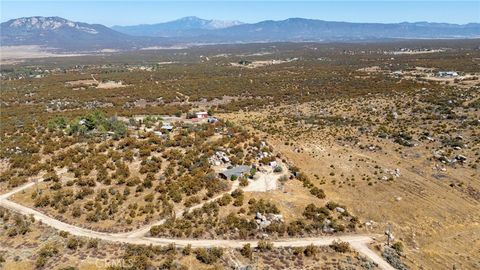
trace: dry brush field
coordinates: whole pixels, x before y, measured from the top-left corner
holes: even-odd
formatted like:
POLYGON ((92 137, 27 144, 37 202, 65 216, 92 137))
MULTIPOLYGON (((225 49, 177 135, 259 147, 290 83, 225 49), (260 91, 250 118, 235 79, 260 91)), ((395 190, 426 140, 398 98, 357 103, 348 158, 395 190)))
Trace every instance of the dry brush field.
POLYGON ((94 262, 118 259, 136 263, 113 266, 128 269, 143 269, 151 265, 167 269, 221 269, 249 265, 258 269, 375 269, 375 265, 342 243, 330 247, 274 248, 269 241, 287 237, 304 237, 358 233, 378 235, 371 248, 398 269, 477 269, 480 265, 480 128, 480 52, 474 41, 443 41, 439 40, 377 44, 340 44, 290 43, 208 46, 188 49, 116 53, 105 56, 34 59, 1 67, 1 138, 0 189, 2 193, 40 178, 46 180, 12 196, 12 200, 70 224, 105 232, 128 232, 164 219, 148 231, 149 236, 206 239, 257 239, 260 245, 239 250, 215 249, 160 248, 122 245, 71 236, 54 230, 31 219, 2 210, 1 259, 7 268, 103 269, 94 262), (394 54, 401 48, 428 48, 439 51, 422 54, 394 54), (241 176, 221 177, 224 170, 248 167, 241 176), (448 79, 434 79, 438 71, 456 71, 459 77, 448 79), (390 248, 382 236, 388 228, 394 237, 390 248), (195 119, 193 112, 207 111, 210 119, 195 119), (272 188, 258 188, 273 183, 272 188))

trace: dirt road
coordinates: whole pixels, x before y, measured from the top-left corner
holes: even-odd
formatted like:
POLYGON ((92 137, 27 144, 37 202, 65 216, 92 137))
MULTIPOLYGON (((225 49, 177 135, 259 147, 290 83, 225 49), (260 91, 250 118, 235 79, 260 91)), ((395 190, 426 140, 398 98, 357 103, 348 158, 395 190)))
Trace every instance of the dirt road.
MULTIPOLYGON (((258 241, 252 240, 245 241, 239 240, 219 240, 181 239, 159 238, 143 237, 152 225, 161 224, 164 220, 158 222, 127 233, 109 233, 99 232, 71 225, 50 217, 38 211, 11 201, 7 199, 14 194, 32 186, 36 183, 28 183, 0 196, 0 206, 23 215, 32 216, 37 220, 56 229, 67 232, 73 235, 83 237, 95 238, 107 241, 144 245, 165 245, 173 243, 178 246, 185 246, 189 244, 193 247, 214 247, 239 248, 248 243, 255 247, 258 241)), ((272 242, 275 247, 287 247, 306 246, 312 244, 320 246, 325 246, 331 244, 333 240, 338 240, 350 243, 354 249, 379 265, 380 268, 390 270, 395 269, 374 252, 367 247, 372 240, 371 236, 367 235, 343 235, 341 236, 331 236, 311 238, 293 238, 276 240, 272 242)), ((183 211, 176 213, 178 217, 182 217, 183 211)), ((235 190, 239 186, 233 185, 231 191, 235 190)), ((202 204, 195 206, 195 208, 201 207, 202 204)))

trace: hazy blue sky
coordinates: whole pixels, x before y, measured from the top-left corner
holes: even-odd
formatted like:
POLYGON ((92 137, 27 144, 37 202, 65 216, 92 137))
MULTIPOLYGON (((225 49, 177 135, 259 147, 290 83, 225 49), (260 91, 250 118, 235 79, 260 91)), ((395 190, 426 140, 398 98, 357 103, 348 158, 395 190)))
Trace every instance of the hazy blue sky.
POLYGON ((113 1, 67 1, 8 1, 1 0, 1 22, 14 18, 38 15, 43 16, 58 16, 77 21, 104 24, 108 26, 163 22, 187 16, 196 16, 208 19, 239 20, 246 22, 255 22, 268 19, 280 20, 292 17, 300 17, 316 19, 355 22, 386 22, 421 21, 459 23, 480 22, 480 0, 466 1, 398 1, 385 0, 381 1, 255 1, 113 1))

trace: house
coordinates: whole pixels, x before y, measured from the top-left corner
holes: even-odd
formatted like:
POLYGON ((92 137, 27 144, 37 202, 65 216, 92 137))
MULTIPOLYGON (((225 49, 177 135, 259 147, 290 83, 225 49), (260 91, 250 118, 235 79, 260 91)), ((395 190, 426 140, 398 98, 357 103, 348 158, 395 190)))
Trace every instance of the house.
POLYGON ((242 176, 250 173, 251 167, 249 166, 243 165, 239 165, 241 166, 236 166, 230 169, 228 169, 224 171, 219 174, 220 176, 226 179, 232 179, 232 177, 238 178, 242 176))
POLYGON ((457 77, 459 74, 457 72, 453 71, 440 71, 437 73, 437 77, 448 77, 446 78, 457 77))
POLYGON ((205 119, 209 117, 208 113, 206 112, 197 112, 195 113, 196 117, 196 118, 201 119, 205 119))
POLYGON ((153 132, 156 136, 161 137, 163 135, 161 131, 155 131, 153 132))

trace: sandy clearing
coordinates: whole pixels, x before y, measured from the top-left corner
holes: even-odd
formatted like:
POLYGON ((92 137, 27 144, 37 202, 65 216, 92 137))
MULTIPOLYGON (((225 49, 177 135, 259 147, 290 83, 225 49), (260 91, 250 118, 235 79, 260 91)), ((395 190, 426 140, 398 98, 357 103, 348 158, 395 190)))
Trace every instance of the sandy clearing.
POLYGON ((293 59, 281 60, 267 60, 257 61, 253 61, 247 64, 233 63, 229 63, 232 65, 230 66, 238 67, 253 68, 257 68, 265 66, 274 65, 292 62, 297 60, 299 59, 294 58, 293 59))
POLYGON ((246 192, 265 192, 273 190, 275 190, 278 188, 278 184, 276 175, 270 174, 263 174, 257 179, 253 180, 249 180, 249 185, 243 189, 246 192))
MULTIPOLYGON (((265 172, 257 172, 258 177, 257 179, 249 180, 249 186, 242 188, 246 192, 265 192, 275 190, 279 188, 279 183, 278 179, 287 173, 274 173, 272 167, 268 167, 265 172)), ((282 164, 283 172, 287 171, 287 168, 282 164)))
POLYGON ((101 82, 95 87, 98 89, 107 89, 120 88, 125 87, 128 85, 124 85, 123 82, 119 81, 120 82, 112 81, 107 81, 105 82, 101 82))
POLYGON ((53 48, 46 48, 36 45, 24 45, 20 46, 0 46, 0 64, 12 64, 17 62, 21 62, 20 60, 36 58, 57 57, 65 57, 80 56, 84 54, 67 54, 55 53, 51 51, 53 48))

